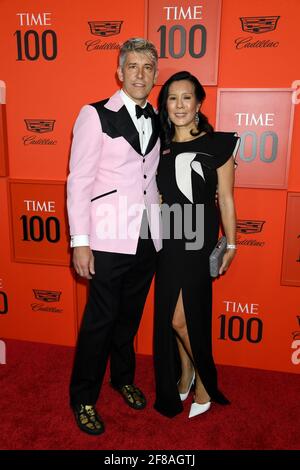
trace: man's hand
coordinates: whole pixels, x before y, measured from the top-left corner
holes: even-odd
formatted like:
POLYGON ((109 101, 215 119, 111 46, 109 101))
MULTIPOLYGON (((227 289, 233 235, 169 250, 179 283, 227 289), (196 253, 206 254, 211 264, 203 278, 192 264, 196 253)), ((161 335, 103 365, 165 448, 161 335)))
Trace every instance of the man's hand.
POLYGON ((87 279, 92 279, 91 274, 95 274, 94 265, 94 257, 91 250, 89 246, 83 246, 79 247, 75 247, 73 250, 73 264, 74 268, 78 275, 87 279))

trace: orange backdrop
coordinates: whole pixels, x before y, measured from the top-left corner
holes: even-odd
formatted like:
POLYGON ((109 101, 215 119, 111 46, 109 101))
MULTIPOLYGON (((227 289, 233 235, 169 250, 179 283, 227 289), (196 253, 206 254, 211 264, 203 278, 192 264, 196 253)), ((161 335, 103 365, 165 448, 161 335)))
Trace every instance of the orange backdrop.
MULTIPOLYGON (((169 3, 158 0, 145 1, 136 0, 133 7, 124 1, 92 0, 81 1, 27 0, 25 9, 23 0, 2 0, 0 20, 1 85, 0 114, 0 206, 1 220, 0 243, 0 337, 70 345, 75 343, 86 295, 86 283, 76 280, 70 267, 70 255, 65 203, 65 185, 73 124, 81 105, 109 97, 118 86, 115 74, 119 44, 130 37, 147 35, 161 46, 162 33, 169 34, 165 49, 169 51, 173 32, 173 58, 160 58, 162 77, 167 76, 167 70, 191 69, 206 84, 207 100, 202 108, 214 125, 217 121, 218 89, 290 89, 293 82, 300 78, 300 66, 297 54, 300 1, 263 0, 235 0, 211 1, 212 11, 220 12, 220 21, 209 15, 208 1, 173 1, 172 5, 182 6, 183 10, 168 10, 169 20, 164 7, 169 3), (207 49, 211 63, 190 55, 202 55, 198 46, 183 54, 181 34, 191 41, 191 28, 198 44, 207 31, 207 49), (271 28, 263 14, 277 19, 271 28), (215 67, 214 73, 205 74, 205 67, 215 67), (202 21, 199 10, 188 9, 202 4, 202 21), (214 38, 214 50, 210 49, 210 31, 214 38), (258 20, 260 31, 254 31, 253 26, 258 20), (3 92, 6 85, 6 100, 3 92)), ((235 191, 238 217, 238 255, 227 275, 214 282, 213 335, 215 360, 219 363, 300 373, 300 159, 299 106, 294 102, 294 122, 286 138, 291 140, 288 184, 280 189, 237 187, 235 191)), ((139 353, 152 354, 153 289, 152 285, 136 341, 136 348, 139 353)), ((149 97, 154 105, 160 87, 156 86, 149 97)))

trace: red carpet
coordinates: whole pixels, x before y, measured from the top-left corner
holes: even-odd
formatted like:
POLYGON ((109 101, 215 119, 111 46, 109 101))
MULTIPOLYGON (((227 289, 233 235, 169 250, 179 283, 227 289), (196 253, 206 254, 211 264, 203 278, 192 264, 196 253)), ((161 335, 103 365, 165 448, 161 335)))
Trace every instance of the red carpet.
POLYGON ((154 393, 152 358, 147 356, 138 356, 136 382, 144 391, 148 399, 148 405, 145 410, 137 411, 130 409, 116 392, 111 389, 106 378, 97 407, 106 424, 106 432, 101 436, 87 436, 78 429, 68 405, 68 384, 73 355, 73 348, 9 340, 5 340, 7 348, 7 365, 0 365, 1 407, 0 434, 0 449, 125 449, 170 450, 223 449, 243 450, 300 449, 300 435, 299 431, 300 415, 299 399, 300 381, 299 375, 225 366, 218 366, 221 388, 231 400, 232 404, 224 407, 214 404, 209 412, 192 419, 188 419, 188 412, 192 397, 187 400, 184 413, 171 420, 161 416, 153 409, 154 393))

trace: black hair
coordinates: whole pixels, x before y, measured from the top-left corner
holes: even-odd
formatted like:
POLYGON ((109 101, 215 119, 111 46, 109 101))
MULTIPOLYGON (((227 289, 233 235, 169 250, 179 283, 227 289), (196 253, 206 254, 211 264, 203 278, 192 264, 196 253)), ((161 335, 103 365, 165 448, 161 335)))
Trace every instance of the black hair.
MULTIPOLYGON (((168 120, 167 103, 170 85, 176 81, 187 80, 194 85, 195 93, 197 102, 202 103, 206 96, 205 90, 197 78, 187 71, 181 71, 174 74, 165 82, 160 91, 158 98, 158 107, 161 132, 161 139, 164 146, 169 145, 174 137, 175 131, 175 127, 173 123, 168 120)), ((197 132, 190 131, 192 136, 197 136, 202 132, 213 133, 214 130, 207 117, 199 110, 198 112, 199 120, 197 132)))

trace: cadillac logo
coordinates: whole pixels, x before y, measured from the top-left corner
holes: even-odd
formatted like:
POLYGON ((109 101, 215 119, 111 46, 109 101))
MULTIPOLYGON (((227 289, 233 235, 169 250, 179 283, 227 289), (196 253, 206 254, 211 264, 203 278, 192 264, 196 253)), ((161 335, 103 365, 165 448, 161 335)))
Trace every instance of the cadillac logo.
POLYGON ((35 119, 24 119, 26 126, 29 131, 41 134, 41 133, 52 132, 54 128, 54 126, 55 120, 35 119))
POLYGON ((241 22, 243 31, 252 33, 259 34, 272 31, 276 29, 277 23, 280 17, 281 16, 265 16, 263 17, 240 17, 241 22))
POLYGON ((88 22, 92 34, 95 35, 104 37, 113 36, 119 34, 120 32, 123 21, 90 21, 92 22, 88 22))
POLYGON ((52 291, 36 289, 33 289, 34 295, 37 300, 47 302, 57 302, 60 300, 61 292, 62 291, 52 291))
POLYGON ((246 234, 250 234, 257 233, 261 232, 265 221, 251 220, 243 220, 241 219, 237 221, 237 232, 246 234))

